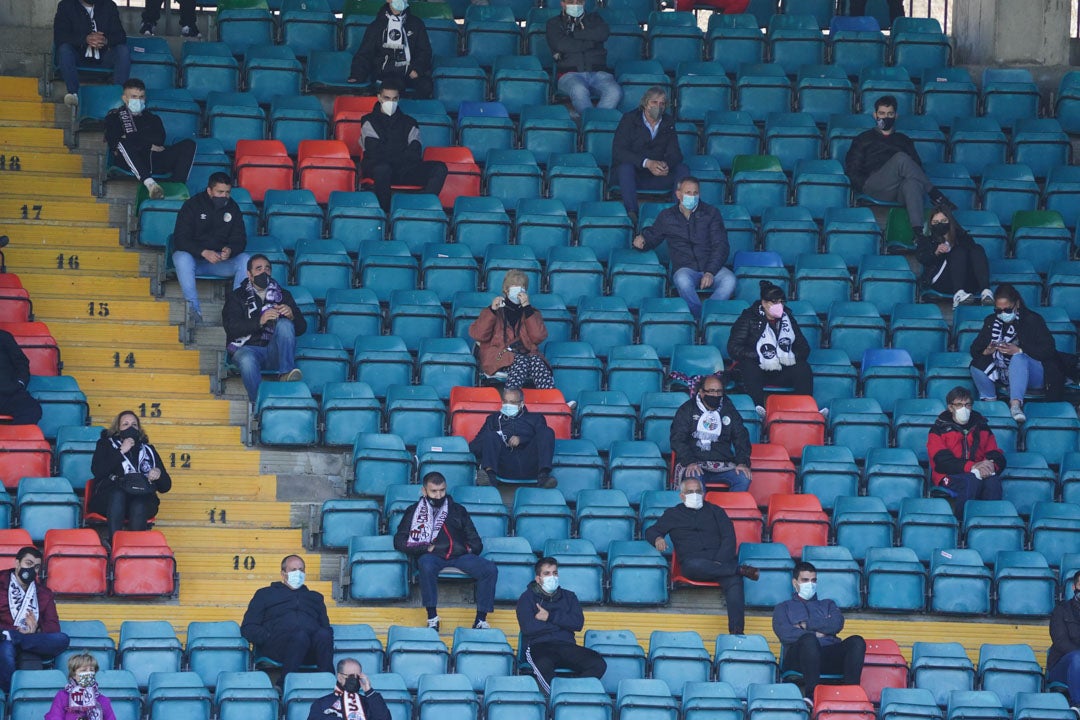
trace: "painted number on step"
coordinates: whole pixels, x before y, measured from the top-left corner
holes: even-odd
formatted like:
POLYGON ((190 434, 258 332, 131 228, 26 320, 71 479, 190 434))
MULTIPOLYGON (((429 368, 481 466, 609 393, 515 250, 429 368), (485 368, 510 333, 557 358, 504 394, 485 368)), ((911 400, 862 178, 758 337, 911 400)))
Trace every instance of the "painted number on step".
POLYGON ((162 416, 162 412, 161 403, 155 403, 142 403, 139 405, 140 417, 158 418, 162 416))
POLYGON ((29 205, 25 204, 21 206, 21 219, 41 220, 41 214, 44 206, 39 204, 33 205, 29 205))
POLYGON ((223 509, 212 508, 208 513, 210 524, 227 524, 226 515, 226 511, 223 509))
POLYGON ((114 362, 113 367, 117 368, 121 367, 121 362, 129 368, 134 368, 136 364, 136 358, 133 352, 126 353, 122 360, 120 351, 113 354, 113 360, 114 362))
POLYGON ((67 256, 65 263, 65 255, 61 253, 56 256, 56 269, 62 270, 66 269, 77 270, 80 268, 78 255, 67 256))
POLYGON ((187 469, 191 468, 191 457, 190 453, 170 453, 170 468, 180 468, 187 469))
POLYGON ((0 171, 21 171, 22 169, 20 157, 16 155, 8 156, 0 154, 0 171))
POLYGON ((238 570, 242 569, 247 571, 251 571, 255 569, 256 563, 254 556, 243 556, 235 555, 233 558, 233 570, 238 570))
POLYGON ((98 302, 90 301, 88 304, 88 316, 93 317, 107 317, 110 315, 109 304, 108 302, 98 302))

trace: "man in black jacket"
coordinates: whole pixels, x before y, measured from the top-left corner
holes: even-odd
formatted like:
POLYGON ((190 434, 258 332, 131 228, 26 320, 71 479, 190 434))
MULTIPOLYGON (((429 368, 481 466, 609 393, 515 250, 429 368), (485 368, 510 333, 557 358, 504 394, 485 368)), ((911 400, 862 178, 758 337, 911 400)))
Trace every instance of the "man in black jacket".
POLYGON ((409 87, 416 99, 427 99, 433 96, 432 65, 432 49, 423 19, 407 12, 408 0, 387 0, 387 4, 366 29, 358 49, 353 58, 348 83, 359 83, 366 80, 372 84, 379 82, 383 83, 392 78, 396 80, 399 92, 409 87))
POLYGON ((736 281, 733 272, 724 266, 729 253, 729 246, 722 216, 714 206, 700 202, 700 181, 695 177, 687 176, 678 183, 676 191, 677 204, 660 212, 654 223, 633 239, 633 246, 639 250, 651 250, 667 240, 673 275, 673 283, 695 317, 700 318, 702 306, 698 291, 712 289, 711 299, 728 300, 734 292, 736 281))
POLYGON ((307 720, 323 720, 330 719, 355 720, 361 718, 365 720, 391 720, 391 714, 381 694, 373 689, 369 679, 363 672, 361 664, 353 658, 344 658, 337 663, 336 685, 333 692, 314 701, 310 708, 307 720))
POLYGON ((255 648, 256 657, 264 657, 281 664, 280 684, 284 684, 285 677, 292 672, 296 672, 302 664, 314 664, 318 672, 333 672, 333 631, 329 621, 323 595, 304 586, 306 577, 304 560, 299 555, 288 555, 281 562, 281 580, 258 590, 250 602, 242 621, 241 633, 255 648))
POLYGON ((144 82, 137 78, 131 78, 124 83, 122 97, 124 106, 109 111, 104 120, 104 138, 112 154, 112 160, 115 165, 128 169, 134 177, 146 186, 152 199, 164 198, 164 191, 153 178, 153 172, 169 172, 171 182, 186 183, 196 149, 195 139, 184 139, 171 146, 165 146, 166 132, 161 118, 146 109, 146 90, 144 82))
POLYGON ((666 552, 668 546, 664 536, 670 535, 683 574, 690 580, 719 583, 725 596, 730 634, 743 634, 745 618, 744 592, 742 577, 757 580, 759 576, 758 570, 750 566, 739 566, 737 562, 737 544, 734 526, 724 510, 718 506, 703 501, 703 487, 700 479, 686 476, 679 485, 682 504, 667 509, 654 525, 646 531, 646 539, 661 552, 666 552))
POLYGON ((1066 589, 1066 599, 1057 605, 1050 616, 1049 629, 1052 644, 1047 657, 1047 678, 1050 683, 1066 683, 1072 709, 1080 717, 1080 569, 1072 575, 1071 586, 1066 589))
POLYGON ((725 398, 722 380, 713 374, 702 379, 697 393, 677 409, 670 430, 670 442, 676 460, 675 479, 686 477, 701 480, 705 487, 724 486, 733 491, 747 491, 750 485, 751 477, 750 465, 751 441, 738 410, 725 398))
POLYGON ((874 117, 877 127, 863 132, 854 139, 845 157, 845 171, 856 191, 883 202, 901 202, 907 210, 910 223, 917 237, 921 237, 924 223, 924 195, 928 193, 934 205, 952 209, 956 207, 927 177, 914 144, 910 137, 894 130, 897 114, 897 99, 893 96, 887 95, 876 99, 874 117))
POLYGON ((27 390, 30 379, 29 360, 11 333, 0 329, 0 414, 13 416, 12 424, 35 424, 42 418, 42 409, 39 403, 27 390))
POLYGON ((569 96, 575 112, 579 114, 592 105, 592 95, 594 91, 600 96, 596 107, 613 109, 618 107, 623 95, 622 90, 607 66, 607 53, 604 45, 610 33, 608 25, 598 12, 585 13, 584 0, 562 0, 562 14, 549 19, 546 25, 546 39, 552 53, 558 78, 558 89, 569 96))
POLYGON ((504 387, 502 391, 502 408, 488 417, 470 445, 470 449, 480 463, 475 480, 478 485, 489 485, 493 474, 515 479, 536 478, 540 488, 555 488, 558 482, 551 474, 555 438, 554 431, 549 427, 543 414, 530 412, 524 405, 524 397, 521 389, 504 387))
POLYGON ((231 197, 231 178, 222 171, 210 175, 206 192, 197 194, 185 201, 178 212, 172 240, 173 252, 172 256, 177 278, 184 296, 198 321, 202 322, 201 307, 196 287, 196 275, 209 275, 233 279, 233 288, 239 287, 245 278, 249 257, 243 251, 246 246, 246 233, 240 207, 231 197))
POLYGON ((436 195, 441 191, 447 174, 447 165, 438 161, 424 161, 419 125, 414 118, 397 110, 402 88, 399 80, 392 78, 385 80, 378 95, 379 106, 362 118, 360 143, 363 153, 361 168, 363 176, 374 181, 374 192, 383 210, 389 212, 392 186, 396 184, 421 186, 421 192, 436 195))
POLYGON ((266 255, 256 254, 247 262, 247 276, 240 286, 227 295, 222 314, 222 318, 230 355, 239 368, 242 380, 250 400, 255 402, 263 369, 276 369, 282 381, 297 381, 302 379, 302 373, 295 365, 295 339, 306 331, 306 320, 289 291, 279 285, 271 275, 272 266, 266 255))
POLYGON ((638 213, 637 188, 648 190, 673 190, 689 173, 679 146, 673 117, 665 113, 667 105, 667 94, 661 87, 653 86, 644 93, 639 107, 624 114, 614 134, 612 150, 612 165, 615 178, 620 190, 625 209, 636 225, 638 213))
POLYGON ((78 66, 113 68, 113 84, 124 84, 130 75, 130 59, 126 33, 123 27, 116 4, 111 0, 59 0, 54 18, 54 43, 58 65, 66 87, 65 104, 77 106, 79 85, 78 66))
POLYGON ((420 500, 406 508, 394 538, 394 546, 399 551, 417 558, 421 596, 428 615, 427 626, 439 630, 440 622, 437 610, 438 593, 437 582, 440 572, 447 567, 457 568, 476 580, 476 597, 477 609, 473 629, 488 629, 487 615, 494 610, 494 597, 498 571, 494 563, 480 556, 483 547, 481 539, 465 507, 453 501, 447 493, 445 476, 434 471, 424 476, 420 500))

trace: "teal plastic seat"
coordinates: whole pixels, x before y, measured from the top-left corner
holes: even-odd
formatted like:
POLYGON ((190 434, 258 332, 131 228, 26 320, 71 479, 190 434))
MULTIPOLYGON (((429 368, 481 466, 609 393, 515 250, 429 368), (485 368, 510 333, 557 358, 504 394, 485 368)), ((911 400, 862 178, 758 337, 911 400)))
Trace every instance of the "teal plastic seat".
MULTIPOLYGON (((81 503, 74 493, 70 481, 62 477, 24 477, 18 480, 18 490, 16 498, 20 527, 28 532, 36 543, 44 540, 49 529, 73 529, 79 526, 81 503)), ((10 519, 10 497, 8 503, 8 514, 10 519)))
POLYGON ((217 717, 223 720, 240 720, 245 717, 254 720, 276 720, 280 710, 280 702, 276 691, 272 686, 269 678, 264 672, 223 672, 217 679, 217 685, 214 695, 214 709, 217 717))
POLYGON ((802 560, 813 564, 817 570, 823 588, 820 598, 832 600, 843 610, 859 610, 862 606, 861 585, 862 573, 850 550, 844 546, 808 546, 803 547, 802 560))
MULTIPOLYGON (((1040 552, 1051 566, 1061 567, 1063 558, 1080 544, 1080 504, 1065 501, 1059 502, 1042 501, 1033 504, 1029 525, 1032 551, 1040 552)), ((1061 475, 1063 479, 1068 477, 1071 471, 1067 464, 1063 462, 1061 475)))
POLYGON ((910 547, 872 547, 866 550, 865 571, 867 606, 870 610, 892 612, 920 612, 925 609, 927 580, 926 571, 915 552, 910 547))
POLYGON ((759 580, 753 583, 744 580, 745 603, 749 607, 772 607, 790 598, 791 574, 794 563, 788 550, 782 543, 749 543, 745 542, 740 545, 738 552, 739 565, 748 564, 760 569, 759 580))
POLYGON ((828 428, 834 445, 842 445, 848 447, 856 459, 865 459, 872 449, 888 446, 889 422, 879 403, 872 398, 835 398, 829 401, 828 428))
POLYGON ((609 390, 624 393, 630 403, 636 406, 641 406, 644 395, 660 391, 663 383, 663 367, 655 349, 650 345, 643 344, 611 347, 606 365, 606 377, 609 390))
POLYGON ((190 622, 187 629, 185 656, 189 670, 199 675, 204 685, 212 690, 218 686, 219 673, 246 673, 251 667, 251 656, 247 640, 241 636, 239 625, 234 621, 219 621, 215 622, 190 622))
POLYGON ((522 537, 496 537, 484 536, 484 547, 481 556, 497 564, 499 568, 499 574, 496 584, 495 599, 499 602, 511 602, 520 597, 521 589, 535 578, 534 564, 536 559, 528 540, 522 537))
POLYGON ((444 433, 446 426, 446 410, 443 402, 434 388, 426 385, 392 385, 387 389, 386 404, 387 428, 389 433, 398 435, 406 446, 413 447, 423 438, 439 436, 444 433))
POLYGON ((362 432, 371 433, 380 431, 382 410, 369 385, 362 382, 339 382, 324 385, 320 409, 320 418, 323 429, 323 444, 333 446, 348 446, 352 444, 357 433, 362 432))
POLYGON ((663 490, 667 487, 668 466, 661 454, 658 446, 650 441, 621 440, 612 442, 609 448, 608 465, 608 473, 612 489, 622 490, 626 495, 631 505, 639 505, 644 493, 663 490))
POLYGON ((479 701, 473 690, 470 677, 460 673, 448 674, 435 674, 429 673, 421 676, 418 681, 417 702, 419 709, 418 717, 424 720, 431 720, 436 717, 446 720, 476 718, 479 713, 479 701))
POLYGON ((751 688, 774 683, 777 676, 777 661, 764 637, 760 635, 719 635, 716 640, 714 659, 717 680, 730 684, 737 696, 749 698, 751 688))
POLYGON ((947 501, 941 498, 920 498, 905 499, 901 502, 898 521, 899 545, 913 549, 921 562, 926 562, 938 555, 937 548, 955 548, 958 538, 958 523, 947 501))
POLYGON ((415 288, 418 276, 418 264, 407 244, 402 241, 372 239, 363 241, 359 248, 359 258, 358 277, 360 285, 374 291, 380 303, 389 302, 392 291, 403 288, 415 288))
POLYGON ((913 687, 927 690, 932 694, 937 705, 943 708, 948 704, 949 696, 952 691, 969 691, 974 687, 975 669, 964 648, 960 643, 954 642, 935 643, 916 641, 912 649, 911 674, 913 687))
POLYGON ((55 696, 67 683, 67 675, 59 670, 52 669, 48 670, 15 670, 11 680, 11 686, 7 699, 8 716, 14 719, 27 720, 44 716, 50 708, 55 696))
POLYGON ((573 678, 555 676, 552 681, 549 701, 551 712, 551 720, 610 720, 613 716, 613 701, 598 678, 573 678))
POLYGON ((374 499, 332 498, 324 501, 320 513, 320 543, 323 548, 343 548, 348 546, 349 540, 353 535, 375 535, 378 531, 381 512, 378 504, 374 499))
POLYGON ((382 643, 375 634, 370 625, 364 624, 332 624, 334 639, 334 664, 345 658, 351 658, 357 660, 365 673, 369 672, 373 674, 383 667, 385 654, 382 643))
POLYGON ((411 478, 413 466, 413 456, 406 451, 404 443, 401 438, 392 434, 360 433, 355 436, 353 451, 354 482, 353 492, 362 496, 384 497, 387 487, 396 484, 407 483, 411 478))
MULTIPOLYGON (((182 647, 171 624, 165 621, 128 621, 121 623, 118 651, 118 660, 119 668, 131 671, 135 676, 140 688, 147 688, 153 674, 161 673, 166 675, 179 672, 182 658, 182 647)), ((203 688, 202 679, 198 679, 198 686, 203 688)), ((191 673, 192 679, 199 677, 196 673, 191 673)))
POLYGON ((455 490, 454 498, 468 510, 481 537, 503 537, 509 534, 508 529, 510 512, 502 500, 498 488, 491 486, 461 486, 455 490))
MULTIPOLYGON (((1056 577, 1041 552, 1019 550, 1015 551, 999 551, 995 562, 996 614, 1004 616, 1033 616, 1045 617, 1053 608, 1056 591, 1056 577)), ((1041 684, 1033 688, 1014 690, 1036 692, 1041 689, 1041 684)), ((1002 703, 1008 702, 1013 698, 1002 695, 1002 703)))
POLYGON ((857 496, 859 484, 859 473, 854 456, 848 448, 841 446, 808 446, 803 449, 802 460, 799 471, 802 492, 815 495, 821 503, 823 509, 832 511, 841 496, 857 496))
POLYGON ((307 716, 311 706, 314 701, 326 694, 326 689, 334 684, 334 675, 330 673, 312 673, 291 673, 285 677, 282 698, 282 702, 284 709, 284 720, 304 720, 307 716))
POLYGON ((681 712, 684 720, 704 720, 708 718, 715 720, 737 720, 745 716, 742 702, 737 697, 734 690, 729 683, 718 681, 709 682, 701 681, 687 681, 683 686, 681 712))
POLYGON ((627 720, 648 720, 665 717, 673 719, 678 717, 678 704, 675 698, 670 692, 666 683, 659 679, 623 679, 618 685, 616 702, 620 718, 627 720))
MULTIPOLYGON (((865 560, 870 548, 891 548, 893 539, 894 525, 883 498, 873 496, 861 497, 853 495, 836 497, 832 519, 833 531, 837 544, 850 550, 855 560, 865 560)), ((804 465, 807 458, 804 454, 804 465)))
MULTIPOLYGON (((700 635, 695 631, 672 632, 668 631, 654 630, 650 635, 648 659, 652 678, 665 682, 670 693, 677 698, 685 698, 693 693, 695 684, 707 682, 711 675, 711 658, 700 635)), ((684 700, 683 712, 685 716, 686 709, 684 700)))
POLYGON ((514 497, 513 510, 515 534, 528 540, 535 553, 542 550, 546 541, 552 538, 570 538, 571 512, 559 490, 523 487, 517 490, 514 497))
POLYGON ((604 598, 604 566, 595 546, 589 539, 549 539, 542 545, 541 557, 554 557, 559 563, 560 582, 573 591, 582 605, 592 605, 601 603, 604 598))
POLYGON ((109 698, 112 708, 117 720, 139 720, 143 715, 143 699, 133 674, 126 670, 99 669, 95 676, 100 692, 109 698))
POLYGON ((88 652, 93 655, 98 662, 100 668, 111 668, 115 664, 116 648, 116 643, 110 636, 104 623, 99 620, 84 620, 80 621, 60 620, 60 630, 68 636, 71 642, 68 649, 58 655, 54 660, 54 664, 60 667, 65 667, 68 660, 71 656, 84 652, 88 652))
POLYGON ((973 549, 939 548, 932 553, 930 560, 930 609, 935 612, 951 614, 987 614, 990 610, 991 574, 979 552, 973 549))
POLYGON ((632 540, 636 523, 636 516, 623 491, 612 489, 581 490, 576 499, 575 517, 578 537, 589 541, 603 553, 606 553, 608 545, 613 540, 632 540))
POLYGON ((401 600, 408 596, 409 561, 406 555, 393 548, 393 537, 388 535, 365 536, 352 535, 348 542, 349 585, 348 591, 350 599, 362 601, 385 600, 401 600))
POLYGON ((546 699, 539 689, 534 678, 527 676, 488 676, 485 681, 483 693, 484 713, 489 720, 545 720, 547 713, 546 699))
POLYGON ((669 572, 669 562, 649 543, 643 540, 614 540, 609 544, 607 556, 607 572, 610 584, 609 601, 617 605, 662 605, 668 602, 669 572))
POLYGON ((606 471, 606 463, 601 459, 595 443, 588 439, 556 439, 552 472, 559 480, 558 488, 565 498, 568 504, 575 504, 583 491, 599 491, 603 485, 606 471))
POLYGON ((318 406, 306 383, 265 381, 260 383, 255 402, 252 434, 258 443, 266 445, 314 445, 318 440, 317 428, 318 406))
POLYGON ((409 689, 418 688, 425 676, 446 674, 448 668, 449 650, 433 628, 415 628, 395 625, 390 627, 386 648, 389 671, 400 675, 409 689))

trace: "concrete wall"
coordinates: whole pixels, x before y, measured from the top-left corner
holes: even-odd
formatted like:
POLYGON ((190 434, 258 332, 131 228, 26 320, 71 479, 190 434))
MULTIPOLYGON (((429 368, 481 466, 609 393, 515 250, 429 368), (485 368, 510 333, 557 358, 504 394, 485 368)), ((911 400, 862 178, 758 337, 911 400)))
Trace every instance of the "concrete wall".
POLYGON ((956 64, 987 65, 1017 64, 1022 65, 1068 65, 1070 58, 1071 0, 963 0, 952 5, 955 16, 953 23, 956 64))

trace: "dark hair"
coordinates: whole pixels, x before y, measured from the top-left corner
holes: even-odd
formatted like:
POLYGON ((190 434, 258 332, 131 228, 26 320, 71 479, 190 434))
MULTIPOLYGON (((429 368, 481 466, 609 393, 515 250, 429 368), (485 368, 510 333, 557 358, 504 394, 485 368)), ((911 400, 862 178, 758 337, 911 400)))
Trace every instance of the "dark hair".
POLYGON ((246 269, 250 272, 254 264, 258 260, 265 260, 272 268, 272 263, 269 258, 265 255, 260 253, 255 254, 250 256, 247 262, 246 269))
POLYGON ((146 87, 144 82, 138 78, 131 77, 122 84, 123 90, 136 89, 145 91, 146 87))
POLYGON ((1011 301, 1017 307, 1023 307, 1023 303, 1022 298, 1015 286, 1010 283, 1000 283, 997 287, 994 293, 994 300, 1005 299, 1011 301))
POLYGON ((501 399, 505 400, 507 393, 517 393, 520 398, 524 401, 524 394, 521 388, 512 387, 508 386, 504 386, 500 392, 501 399))
POLYGON ((1079 568, 1073 576, 1072 581, 1074 585, 1079 581, 1080 581, 1080 570, 1079 568))
POLYGON ((678 182, 677 189, 681 189, 684 183, 692 183, 696 185, 700 188, 701 182, 697 177, 691 175, 687 175, 678 182))
POLYGON ((437 486, 446 484, 446 479, 444 475, 438 472, 428 472, 423 478, 423 485, 437 486))
POLYGON ((32 556, 39 560, 43 558, 42 552, 34 546, 25 546, 20 549, 17 554, 15 559, 16 563, 21 562, 22 559, 27 556, 32 556))
POLYGON ((951 404, 958 400, 972 400, 973 396, 970 390, 963 386, 956 386, 946 394, 946 403, 951 404))
POLYGON ((892 95, 885 95, 880 97, 875 101, 874 106, 875 111, 879 110, 882 107, 891 107, 897 110, 898 106, 897 98, 892 95))
POLYGON ((403 94, 404 92, 404 84, 398 77, 390 76, 381 81, 380 90, 395 90, 403 94))
POLYGON ((812 572, 816 574, 816 567, 811 563, 804 561, 800 561, 795 563, 792 573, 792 578, 796 580, 802 572, 812 572))
POLYGON ((300 559, 306 569, 306 563, 302 557, 296 554, 291 554, 284 557, 281 562, 281 571, 284 572, 289 559, 294 558, 300 559))
POLYGON ((782 288, 767 280, 759 280, 760 290, 760 299, 764 301, 775 302, 783 302, 785 299, 785 294, 782 288))
POLYGON ((534 575, 539 576, 542 568, 549 565, 556 567, 558 567, 558 561, 553 557, 541 557, 534 565, 534 575))
POLYGON ((232 186, 233 182, 231 176, 224 172, 215 172, 208 177, 207 187, 210 188, 222 184, 232 186))

